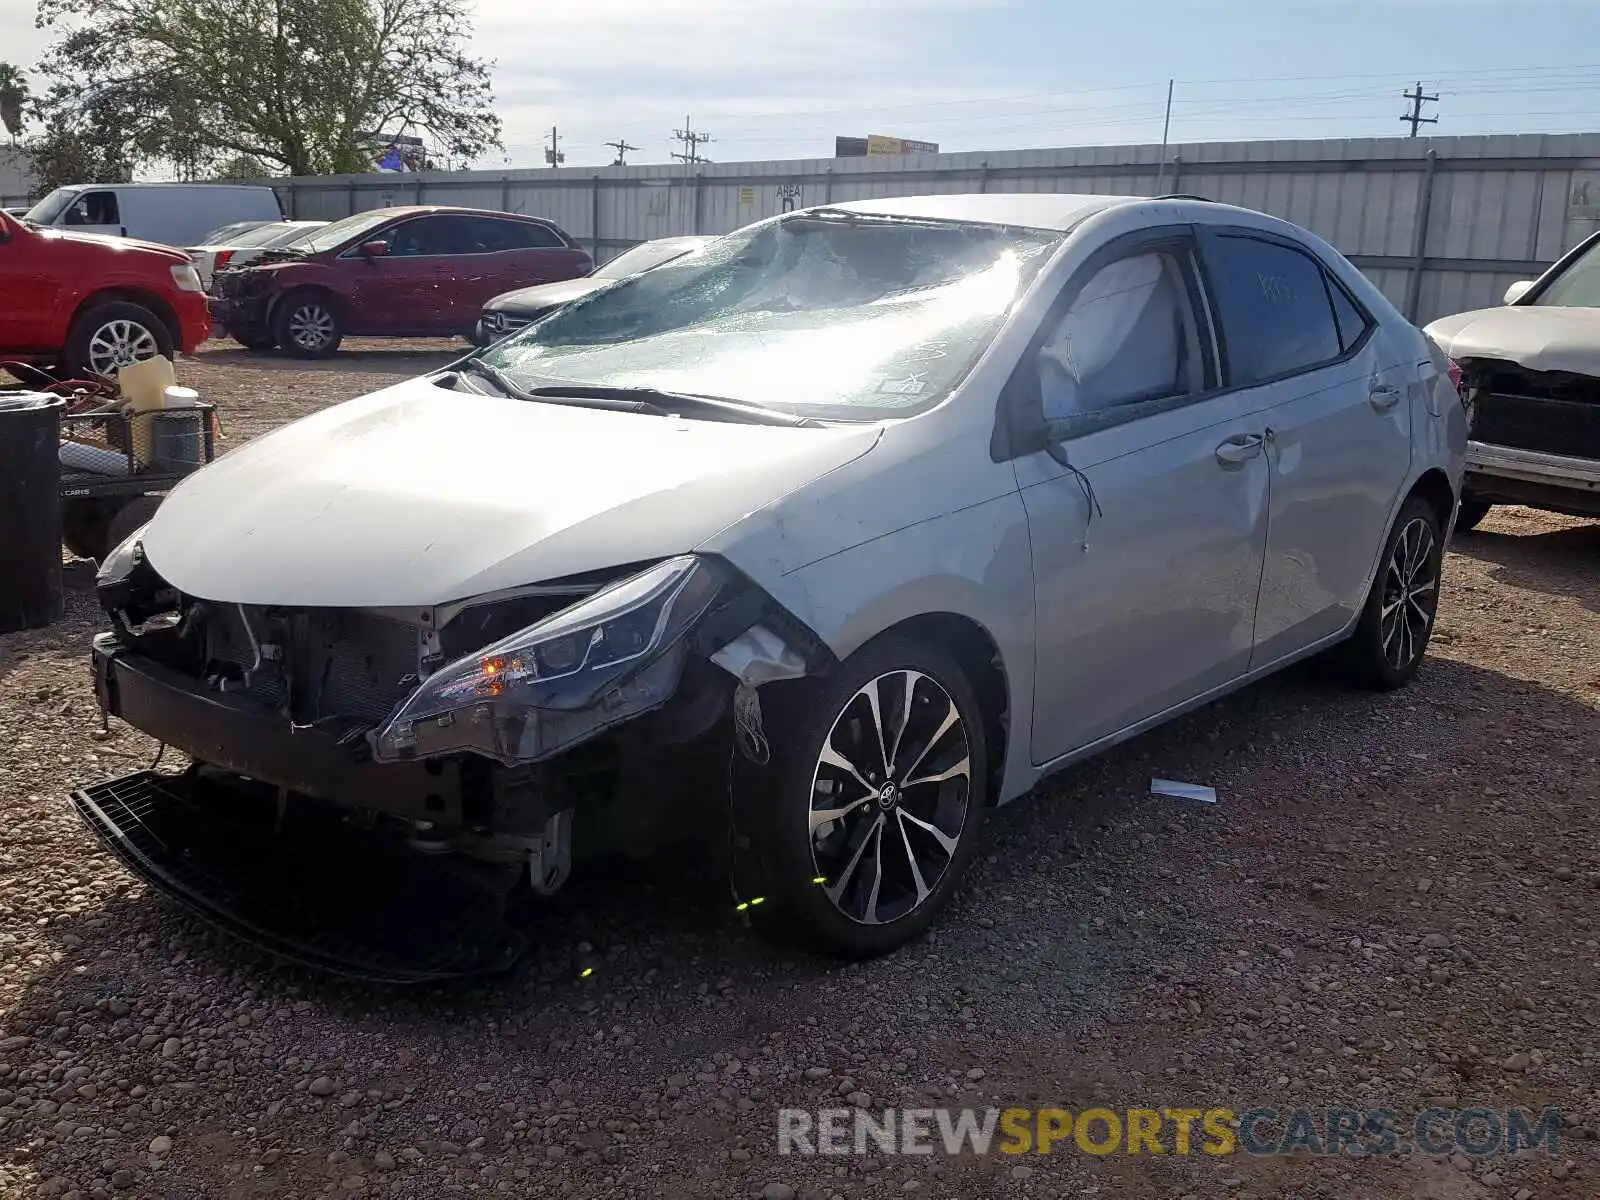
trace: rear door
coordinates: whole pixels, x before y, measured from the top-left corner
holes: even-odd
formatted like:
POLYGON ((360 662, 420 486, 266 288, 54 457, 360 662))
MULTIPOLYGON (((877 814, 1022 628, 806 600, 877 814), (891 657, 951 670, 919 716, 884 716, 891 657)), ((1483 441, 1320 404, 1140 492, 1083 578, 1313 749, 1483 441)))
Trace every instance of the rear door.
POLYGON ((1293 240, 1253 230, 1206 229, 1200 244, 1220 319, 1229 383, 1243 389, 1264 430, 1270 467, 1268 535, 1251 667, 1260 668, 1349 627, 1364 603, 1371 570, 1381 549, 1398 493, 1409 476, 1411 394, 1417 386, 1415 355, 1396 345, 1309 248, 1293 240))
POLYGON ((592 265, 586 253, 569 247, 552 228, 539 222, 479 215, 461 217, 467 243, 454 282, 458 312, 471 318, 462 328, 469 328, 488 301, 505 292, 529 286, 568 279, 588 272, 592 265))

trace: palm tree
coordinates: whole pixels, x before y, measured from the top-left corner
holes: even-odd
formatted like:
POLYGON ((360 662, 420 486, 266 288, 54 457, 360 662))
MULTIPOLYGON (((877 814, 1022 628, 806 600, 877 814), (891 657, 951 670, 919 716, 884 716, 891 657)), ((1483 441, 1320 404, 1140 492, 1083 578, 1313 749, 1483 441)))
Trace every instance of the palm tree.
POLYGON ((21 133, 23 110, 29 99, 29 87, 21 68, 0 60, 0 123, 10 135, 14 144, 21 133))

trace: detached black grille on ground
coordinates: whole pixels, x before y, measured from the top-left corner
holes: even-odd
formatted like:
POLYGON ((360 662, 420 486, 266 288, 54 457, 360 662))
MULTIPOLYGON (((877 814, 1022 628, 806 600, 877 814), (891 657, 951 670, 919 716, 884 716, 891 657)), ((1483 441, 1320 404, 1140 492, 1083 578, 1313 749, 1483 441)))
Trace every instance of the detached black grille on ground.
POLYGON ((429 982, 504 971, 520 958, 527 944, 504 920, 504 902, 522 869, 516 865, 492 866, 450 856, 420 854, 334 819, 299 820, 293 828, 275 832, 276 806, 270 796, 249 793, 191 774, 173 776, 143 771, 73 792, 73 804, 92 832, 134 873, 204 918, 278 956, 306 966, 369 981, 393 983, 429 982))

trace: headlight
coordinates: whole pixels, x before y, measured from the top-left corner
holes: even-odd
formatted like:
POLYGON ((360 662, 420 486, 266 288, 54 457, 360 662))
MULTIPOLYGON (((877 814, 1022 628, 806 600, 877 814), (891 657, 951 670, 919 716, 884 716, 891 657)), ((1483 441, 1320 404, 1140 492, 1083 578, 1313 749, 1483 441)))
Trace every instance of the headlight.
POLYGON ((142 540, 149 526, 148 522, 136 530, 109 552, 99 566, 96 575, 97 587, 103 588, 123 582, 143 560, 142 540))
POLYGON ((600 591, 549 618, 447 665, 428 677, 372 737, 375 758, 385 762, 472 750, 508 764, 547 758, 605 728, 665 704, 676 689, 686 653, 683 636, 714 600, 721 583, 720 573, 708 561, 679 556, 600 591))
POLYGON ((195 292, 203 292, 203 286, 196 268, 190 263, 183 264, 172 264, 171 269, 171 276, 174 283, 180 291, 195 292))

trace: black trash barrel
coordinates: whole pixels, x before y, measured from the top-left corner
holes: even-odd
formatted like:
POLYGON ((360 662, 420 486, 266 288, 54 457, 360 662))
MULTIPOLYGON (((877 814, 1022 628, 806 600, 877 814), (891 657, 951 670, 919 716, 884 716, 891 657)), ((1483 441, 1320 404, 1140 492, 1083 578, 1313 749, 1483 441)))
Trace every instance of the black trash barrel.
POLYGON ((41 627, 60 619, 64 611, 62 571, 59 439, 64 401, 44 394, 0 395, 0 634, 41 627))

